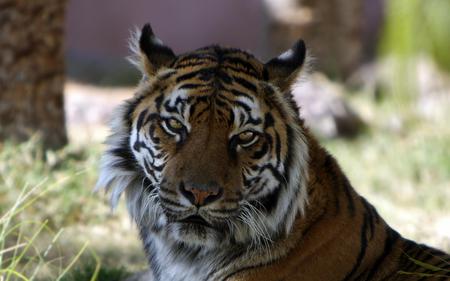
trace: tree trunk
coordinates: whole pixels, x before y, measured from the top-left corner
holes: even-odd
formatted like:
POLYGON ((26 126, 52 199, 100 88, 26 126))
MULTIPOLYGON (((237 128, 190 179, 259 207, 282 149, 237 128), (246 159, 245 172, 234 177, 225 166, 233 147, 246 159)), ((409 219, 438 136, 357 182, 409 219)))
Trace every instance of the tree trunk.
POLYGON ((355 70, 361 63, 364 56, 363 35, 364 21, 363 17, 365 0, 265 0, 268 9, 269 19, 269 44, 273 53, 288 49, 299 37, 304 39, 314 58, 314 68, 324 72, 333 77, 345 78, 355 70))
POLYGON ((67 138, 64 119, 63 90, 64 84, 64 65, 63 44, 65 1, 61 0, 0 0, 0 140, 11 139, 17 141, 22 141, 37 133, 42 137, 43 144, 49 148, 57 148, 67 143, 67 138))

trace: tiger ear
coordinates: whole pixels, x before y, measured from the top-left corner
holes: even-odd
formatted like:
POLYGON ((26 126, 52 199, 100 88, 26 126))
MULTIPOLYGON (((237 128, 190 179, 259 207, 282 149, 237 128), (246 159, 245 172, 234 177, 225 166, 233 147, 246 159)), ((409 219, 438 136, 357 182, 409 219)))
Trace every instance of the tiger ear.
POLYGON ((303 40, 298 40, 291 48, 277 57, 270 60, 264 65, 264 70, 265 80, 279 87, 283 92, 289 89, 296 81, 299 75, 303 68, 305 60, 306 54, 306 49, 305 44, 303 40))
POLYGON ((153 31, 149 23, 148 23, 143 26, 142 30, 137 32, 131 42, 130 47, 134 54, 130 61, 139 68, 144 75, 151 76, 155 75, 159 69, 170 64, 176 57, 172 49, 164 45, 162 41, 154 35, 153 31))

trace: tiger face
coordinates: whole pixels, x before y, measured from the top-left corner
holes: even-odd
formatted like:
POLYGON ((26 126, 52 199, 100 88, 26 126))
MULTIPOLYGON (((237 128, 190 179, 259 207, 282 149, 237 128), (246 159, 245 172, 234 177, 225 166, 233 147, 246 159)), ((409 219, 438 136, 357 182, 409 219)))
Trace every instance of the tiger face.
POLYGON ((230 244, 256 245, 269 243, 275 238, 288 233, 298 212, 302 210, 307 200, 305 187, 308 152, 297 110, 288 92, 302 67, 305 57, 305 48, 301 40, 290 50, 265 64, 244 51, 216 46, 208 47, 178 56, 154 36, 150 26, 146 25, 134 45, 137 56, 135 62, 142 71, 143 76, 136 95, 123 107, 109 140, 110 149, 104 155, 102 169, 98 185, 112 188, 113 206, 123 191, 127 194, 130 213, 143 231, 147 230, 158 236, 189 247, 201 247, 212 248, 230 244))

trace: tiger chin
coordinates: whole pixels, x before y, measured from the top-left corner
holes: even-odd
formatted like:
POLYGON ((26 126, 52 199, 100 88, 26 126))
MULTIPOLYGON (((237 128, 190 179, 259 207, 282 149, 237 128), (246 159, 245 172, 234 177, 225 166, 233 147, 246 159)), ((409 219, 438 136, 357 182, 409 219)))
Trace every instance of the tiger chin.
POLYGON ((142 71, 142 78, 133 97, 116 112, 106 151, 103 156, 97 188, 110 190, 112 207, 116 205, 122 193, 126 195, 127 208, 138 227, 150 267, 148 280, 226 280, 231 281, 278 280, 450 280, 450 256, 441 251, 403 238, 380 217, 374 207, 355 191, 333 157, 317 143, 300 118, 290 90, 304 71, 307 59, 305 44, 300 40, 288 51, 264 64, 249 53, 236 49, 213 45, 177 56, 155 36, 147 23, 130 44, 135 55, 130 60, 142 71))

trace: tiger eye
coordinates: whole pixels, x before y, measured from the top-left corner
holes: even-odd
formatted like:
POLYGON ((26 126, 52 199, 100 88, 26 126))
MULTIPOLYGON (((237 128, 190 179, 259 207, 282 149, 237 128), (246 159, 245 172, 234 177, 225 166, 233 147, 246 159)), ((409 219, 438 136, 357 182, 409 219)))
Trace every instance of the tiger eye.
POLYGON ((245 131, 245 132, 239 134, 239 139, 240 141, 245 143, 249 142, 254 138, 255 134, 253 132, 249 131, 245 131))
POLYGON ((168 120, 168 123, 170 127, 177 130, 182 128, 183 126, 183 124, 179 121, 176 119, 172 118, 168 120))
POLYGON ((248 130, 243 132, 238 135, 239 143, 242 147, 248 147, 255 143, 258 139, 258 135, 255 132, 251 131, 248 130))

